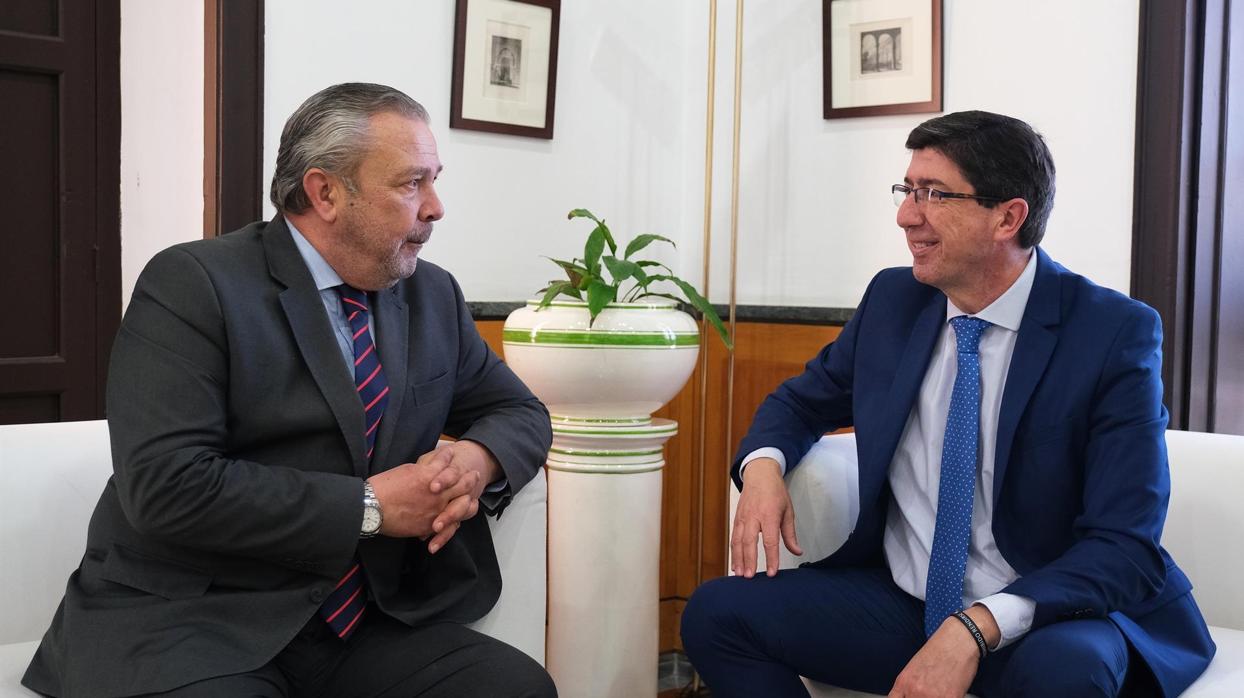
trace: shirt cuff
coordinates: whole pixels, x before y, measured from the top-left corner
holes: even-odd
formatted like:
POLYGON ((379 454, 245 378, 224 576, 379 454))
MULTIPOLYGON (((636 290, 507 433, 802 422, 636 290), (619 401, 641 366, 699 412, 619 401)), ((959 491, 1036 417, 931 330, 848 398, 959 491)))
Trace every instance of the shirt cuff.
POLYGON ((740 468, 739 477, 742 478, 744 470, 750 462, 760 458, 770 458, 778 462, 783 478, 785 475, 787 466, 783 452, 779 449, 771 447, 764 447, 755 450, 750 453, 744 458, 740 468))
POLYGON ((479 499, 480 504, 487 514, 491 514, 496 513, 501 504, 505 501, 509 487, 508 480, 504 477, 486 486, 479 499))
POLYGON ((991 649, 991 651, 1003 648, 1023 637, 1031 628, 1034 618, 1036 602, 1029 598, 1007 593, 997 593, 974 602, 988 608, 1000 630, 1001 638, 997 646, 991 649))

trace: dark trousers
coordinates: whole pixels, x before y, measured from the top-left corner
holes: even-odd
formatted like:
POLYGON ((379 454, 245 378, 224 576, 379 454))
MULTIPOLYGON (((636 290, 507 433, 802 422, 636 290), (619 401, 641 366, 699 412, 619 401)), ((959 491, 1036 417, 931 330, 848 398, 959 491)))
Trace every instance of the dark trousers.
POLYGON ((346 642, 337 638, 317 615, 273 661, 251 672, 201 681, 157 696, 177 698, 257 697, 268 698, 410 698, 416 696, 444 698, 473 697, 543 698, 556 696, 554 685, 544 668, 522 652, 506 644, 458 624, 447 623, 411 628, 381 613, 374 606, 369 608, 355 633, 346 642))
MULTIPOLYGON (((720 577, 701 586, 689 600, 682 617, 682 639, 689 658, 716 698, 736 696, 808 696, 799 675, 844 688, 886 695, 901 671, 924 643, 923 621, 924 603, 896 587, 887 569, 798 569, 780 571, 774 578, 720 577)), ((1142 678, 1149 671, 1132 656, 1123 634, 1107 619, 1087 619, 1054 624, 1032 631, 1015 643, 985 656, 970 691, 983 698, 994 696, 1118 696, 1126 686, 1138 685, 1140 678, 1128 676, 1130 664, 1142 678)))

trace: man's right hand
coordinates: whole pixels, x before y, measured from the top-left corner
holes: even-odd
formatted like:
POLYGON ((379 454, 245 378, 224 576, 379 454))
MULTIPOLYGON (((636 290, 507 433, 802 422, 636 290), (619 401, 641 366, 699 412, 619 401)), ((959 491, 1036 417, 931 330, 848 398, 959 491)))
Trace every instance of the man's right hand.
POLYGON ((769 577, 777 574, 779 563, 778 539, 779 535, 789 551, 796 555, 802 554, 796 535, 793 507, 781 473, 781 464, 770 458, 759 458, 746 464, 743 475, 743 484, 731 535, 732 569, 735 574, 750 578, 757 572, 757 536, 761 536, 765 552, 766 572, 769 577))
POLYGON ((369 478, 381 507, 383 519, 379 534, 393 537, 411 537, 426 538, 434 533, 433 521, 454 502, 456 508, 469 508, 478 484, 479 474, 474 471, 467 472, 453 463, 452 452, 448 449, 439 449, 424 454, 414 463, 407 463, 369 478), (449 484, 434 492, 431 486, 433 480, 449 484))

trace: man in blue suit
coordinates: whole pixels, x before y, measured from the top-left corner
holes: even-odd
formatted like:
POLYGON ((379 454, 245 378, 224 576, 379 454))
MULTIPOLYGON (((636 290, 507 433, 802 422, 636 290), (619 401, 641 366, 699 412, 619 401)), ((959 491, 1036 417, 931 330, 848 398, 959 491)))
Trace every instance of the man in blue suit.
POLYGON ((735 576, 713 580, 696 591, 683 613, 682 634, 687 654, 716 696, 805 696, 799 675, 844 687, 896 696, 1061 696, 1178 695, 1206 668, 1215 650, 1186 578, 1159 543, 1170 489, 1164 435, 1169 415, 1162 404, 1160 319, 1152 309, 1064 269, 1038 248, 1054 198, 1054 164, 1042 137, 1021 120, 984 112, 962 112, 931 119, 913 130, 905 144, 913 155, 903 183, 892 188, 914 265, 879 272, 841 335, 763 402, 733 464, 733 477, 741 492, 732 541, 735 576), (797 569, 777 572, 778 538, 799 555, 791 505, 782 480, 823 433, 854 426, 859 458, 859 517, 849 539, 829 558, 797 569), (766 574, 758 576, 757 535, 764 541, 766 574))

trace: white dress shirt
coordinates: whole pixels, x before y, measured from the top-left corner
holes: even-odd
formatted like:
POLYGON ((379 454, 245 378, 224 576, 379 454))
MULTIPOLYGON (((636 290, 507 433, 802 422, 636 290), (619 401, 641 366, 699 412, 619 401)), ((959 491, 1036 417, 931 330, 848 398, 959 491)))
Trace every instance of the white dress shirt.
MULTIPOLYGON (((917 397, 899 442, 888 473, 891 495, 883 541, 885 555, 895 583, 908 594, 923 600, 935 526, 944 433, 957 366, 956 336, 948 320, 966 314, 948 301, 946 318, 917 397)), ((983 333, 979 347, 981 376, 980 453, 974 498, 970 544, 965 573, 963 597, 964 608, 978 602, 990 610, 1002 633, 998 648, 1014 642, 1031 628, 1036 602, 1024 597, 997 592, 1019 577, 998 551, 992 531, 994 503, 992 497, 997 425, 1004 387, 1019 328, 1035 277, 1036 255, 1032 254, 1023 272, 1007 291, 975 316, 992 323, 983 333)), ((744 464, 764 456, 778 461, 785 473, 784 455, 776 448, 760 448, 747 455, 744 464)))

